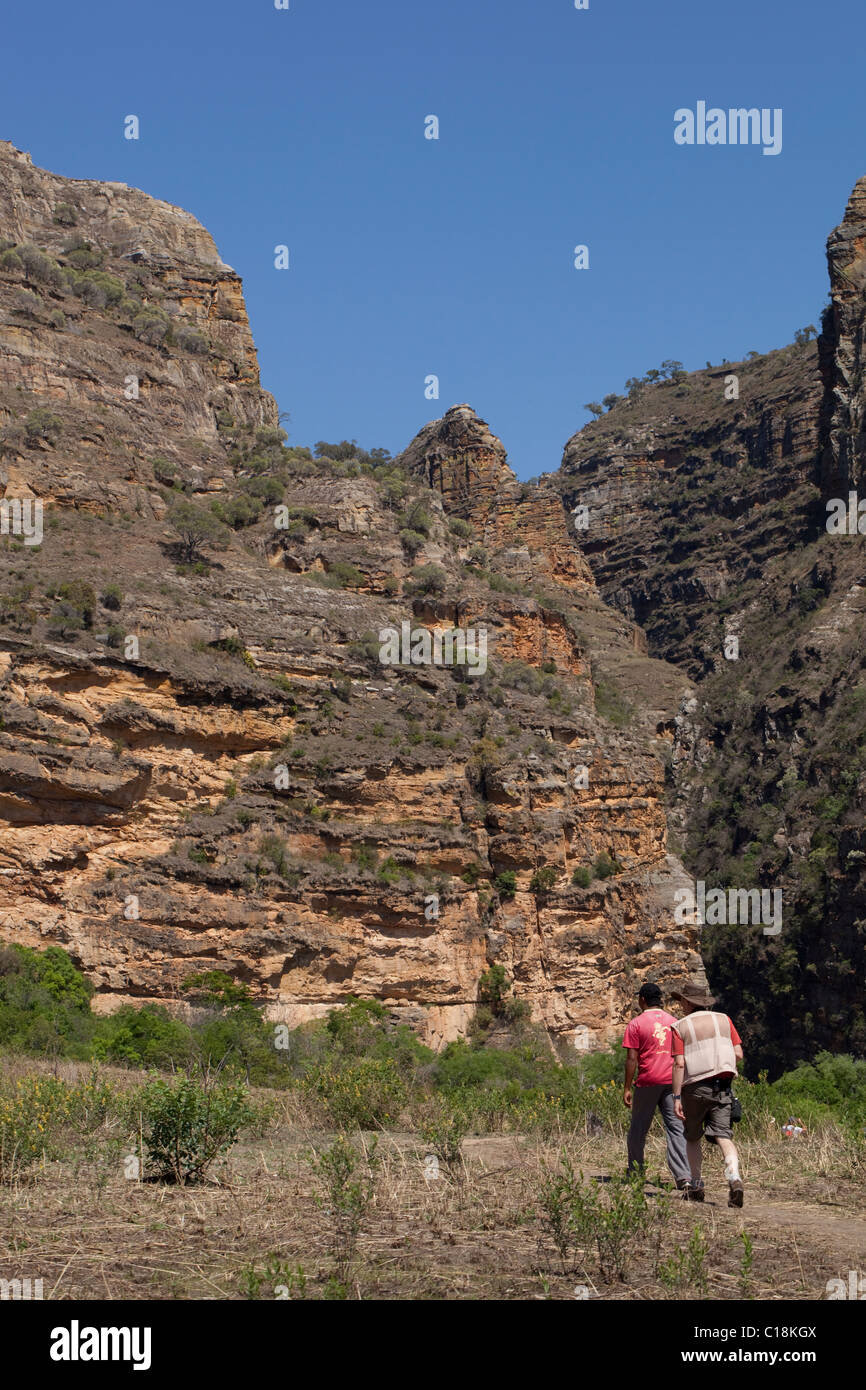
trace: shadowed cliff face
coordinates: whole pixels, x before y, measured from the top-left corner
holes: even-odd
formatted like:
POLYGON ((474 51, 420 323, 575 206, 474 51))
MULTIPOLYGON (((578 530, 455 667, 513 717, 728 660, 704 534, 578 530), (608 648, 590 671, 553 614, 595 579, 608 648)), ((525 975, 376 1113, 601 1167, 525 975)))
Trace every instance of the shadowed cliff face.
POLYGON ((568 1046, 604 1043, 632 1009, 637 980, 703 978, 695 927, 674 923, 673 898, 686 876, 667 845, 664 778, 690 682, 675 667, 649 657, 641 629, 602 600, 551 479, 534 489, 515 481, 500 443, 465 405, 428 426, 397 462, 374 455, 314 457, 285 443, 273 400, 262 390, 239 281, 191 215, 121 186, 62 179, 34 168, 26 155, 0 144, 0 478, 8 504, 43 504, 41 538, 14 523, 0 543, 0 936, 28 945, 62 944, 94 981, 101 1010, 130 999, 182 1007, 184 979, 217 965, 245 981, 272 1018, 300 1023, 355 994, 379 998, 433 1042, 457 1036, 473 1017, 480 972, 499 961, 550 1036, 568 1046), (410 634, 485 636, 484 660, 383 662, 383 635, 407 624, 410 634))
POLYGON ((828 534, 826 502, 863 486, 863 358, 866 275, 866 180, 860 180, 827 248, 831 297, 817 349, 811 341, 640 389, 567 442, 559 478, 565 507, 587 505, 590 523, 579 539, 604 599, 645 628, 650 653, 674 662, 696 681, 695 698, 674 731, 669 817, 689 870, 709 887, 782 892, 783 926, 777 937, 708 919, 701 940, 711 983, 748 1027, 751 1066, 781 1067, 820 1049, 866 1052, 863 1000, 866 980, 866 836, 866 784, 863 535, 828 534))
POLYGON ((588 506, 588 526, 580 538, 603 596, 645 629, 653 652, 682 664, 696 679, 713 668, 719 644, 716 602, 735 598, 747 582, 761 577, 768 559, 808 535, 817 498, 815 464, 822 387, 814 342, 694 373, 661 385, 647 386, 571 438, 565 448, 559 477, 565 506, 588 506))

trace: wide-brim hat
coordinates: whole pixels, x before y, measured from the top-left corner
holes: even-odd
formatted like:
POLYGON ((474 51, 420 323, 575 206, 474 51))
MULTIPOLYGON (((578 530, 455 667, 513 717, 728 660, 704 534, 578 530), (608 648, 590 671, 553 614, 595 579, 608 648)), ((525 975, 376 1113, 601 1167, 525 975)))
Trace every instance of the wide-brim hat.
POLYGON ((706 988, 699 985, 688 984, 683 986, 671 987, 668 991, 670 998, 677 999, 697 1007, 710 1008, 716 1003, 716 998, 710 994, 706 988))

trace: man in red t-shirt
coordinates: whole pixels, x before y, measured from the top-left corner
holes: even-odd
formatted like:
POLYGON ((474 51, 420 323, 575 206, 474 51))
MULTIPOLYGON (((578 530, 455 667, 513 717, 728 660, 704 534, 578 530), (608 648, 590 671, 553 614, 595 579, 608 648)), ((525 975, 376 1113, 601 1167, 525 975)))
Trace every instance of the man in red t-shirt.
POLYGON ((679 1189, 687 1188, 690 1177, 682 1120, 675 1113, 672 1095, 672 1057, 671 1031, 677 1020, 661 1008, 661 991, 656 983, 645 983, 637 994, 641 1013, 627 1025, 622 1044, 627 1050, 623 1101, 632 1111, 628 1139, 628 1170, 643 1169, 646 1137, 657 1107, 661 1112, 666 1132, 668 1165, 679 1189))

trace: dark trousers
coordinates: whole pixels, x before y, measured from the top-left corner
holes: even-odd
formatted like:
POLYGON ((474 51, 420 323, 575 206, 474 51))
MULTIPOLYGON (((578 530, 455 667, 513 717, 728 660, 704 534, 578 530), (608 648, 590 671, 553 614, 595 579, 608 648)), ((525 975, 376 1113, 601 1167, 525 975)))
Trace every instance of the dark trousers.
POLYGON ((634 1086, 632 1093, 631 1121, 628 1133, 628 1165, 630 1170, 643 1167, 646 1137, 657 1107, 661 1112, 666 1132, 667 1163, 675 1180, 688 1180, 691 1176, 686 1150, 685 1134, 682 1121, 675 1114, 671 1085, 634 1086))

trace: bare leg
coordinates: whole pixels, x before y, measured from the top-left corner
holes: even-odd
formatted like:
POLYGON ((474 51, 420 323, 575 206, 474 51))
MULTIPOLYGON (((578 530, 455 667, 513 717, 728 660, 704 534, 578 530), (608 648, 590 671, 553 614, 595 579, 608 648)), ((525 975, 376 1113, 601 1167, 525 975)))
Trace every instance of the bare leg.
POLYGON ((739 1162, 737 1149, 732 1139, 719 1137, 717 1141, 725 1160, 725 1175, 728 1180, 739 1179, 739 1162))

